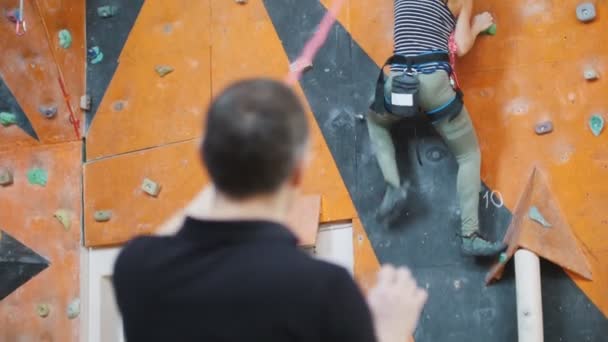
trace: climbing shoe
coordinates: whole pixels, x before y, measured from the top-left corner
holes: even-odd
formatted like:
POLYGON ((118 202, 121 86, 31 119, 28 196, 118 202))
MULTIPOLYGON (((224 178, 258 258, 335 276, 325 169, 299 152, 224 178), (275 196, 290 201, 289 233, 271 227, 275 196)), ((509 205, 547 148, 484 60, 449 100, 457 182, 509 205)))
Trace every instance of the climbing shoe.
POLYGON ((384 197, 378 210, 376 216, 377 220, 380 221, 390 223, 398 217, 403 211, 406 207, 406 203, 408 195, 409 183, 406 184, 398 188, 388 185, 384 197))
POLYGON ((462 250, 465 255, 474 256, 486 257, 493 256, 497 255, 507 249, 507 245, 502 242, 490 242, 485 239, 476 232, 470 235, 462 237, 462 250))

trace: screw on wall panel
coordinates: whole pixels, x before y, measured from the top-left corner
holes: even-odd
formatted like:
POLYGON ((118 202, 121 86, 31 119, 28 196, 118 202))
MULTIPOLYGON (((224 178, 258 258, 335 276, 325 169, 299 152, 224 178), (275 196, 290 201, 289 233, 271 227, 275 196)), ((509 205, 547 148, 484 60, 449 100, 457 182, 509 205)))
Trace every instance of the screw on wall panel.
POLYGON ((50 306, 47 304, 38 304, 36 308, 37 313, 40 317, 45 318, 49 316, 50 312, 50 306))
POLYGON ((11 171, 7 169, 0 169, 0 186, 6 187, 7 186, 11 185, 13 182, 13 175, 11 171))
POLYGON ((91 108, 91 99, 90 95, 82 95, 80 99, 80 108, 85 111, 89 111, 91 108))
POLYGON ((58 32, 59 44, 63 49, 67 49, 71 47, 73 39, 71 34, 69 30, 65 29, 63 29, 58 32))
POLYGON ((88 59, 91 64, 97 64, 103 61, 104 55, 100 48, 97 46, 93 46, 87 50, 87 55, 88 59))
POLYGON ((80 299, 76 297, 68 306, 66 311, 68 319, 74 319, 78 317, 80 313, 80 299))
POLYGON ((97 222, 109 222, 112 217, 112 212, 108 210, 99 210, 101 211, 96 211, 94 214, 94 220, 97 222))
POLYGON ((584 78, 588 81, 593 81, 599 79, 599 75, 597 71, 593 68, 586 68, 583 74, 584 78))
POLYGON ((113 109, 116 111, 122 111, 124 109, 125 105, 126 104, 122 101, 116 101, 113 106, 113 109))
POLYGON ((166 65, 159 65, 155 67, 156 74, 157 73, 160 77, 164 77, 169 74, 173 72, 174 70, 175 69, 170 66, 166 65))
POLYGON ((554 129, 552 121, 543 121, 536 124, 535 129, 535 133, 538 135, 543 135, 551 133, 554 129))
POLYGON ((64 230, 68 231, 70 229, 71 223, 71 218, 70 211, 69 211, 65 209, 59 209, 54 213, 54 217, 63 225, 64 229, 64 230))
POLYGON ((161 186, 157 183, 147 178, 145 178, 142 183, 141 188, 144 192, 153 197, 157 197, 159 194, 161 190, 161 186))
POLYGON ((105 6, 101 6, 97 8, 97 13, 98 17, 103 18, 108 18, 112 17, 116 14, 118 9, 116 6, 111 5, 107 5, 105 6))
POLYGON ((56 116, 57 112, 57 107, 53 106, 39 106, 38 110, 45 118, 50 119, 56 116))
POLYGON ((5 127, 16 124, 17 122, 17 117, 15 114, 7 112, 0 112, 0 124, 5 127))
POLYGON ((589 126, 592 132, 595 136, 599 136, 602 132, 603 131, 605 122, 602 116, 598 114, 592 116, 589 120, 589 126))
POLYGON ((43 187, 47 185, 48 179, 48 174, 46 170, 39 168, 33 168, 27 171, 27 177, 30 184, 34 185, 38 185, 43 187))
POLYGON ((594 4, 590 2, 585 2, 578 5, 576 10, 576 14, 579 21, 584 22, 588 22, 593 21, 596 17, 596 9, 594 4))

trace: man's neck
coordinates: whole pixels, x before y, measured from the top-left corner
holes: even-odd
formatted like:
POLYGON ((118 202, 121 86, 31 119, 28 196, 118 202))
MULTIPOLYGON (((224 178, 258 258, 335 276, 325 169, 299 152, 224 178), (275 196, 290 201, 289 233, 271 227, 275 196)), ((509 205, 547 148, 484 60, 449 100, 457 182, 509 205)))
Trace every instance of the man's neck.
POLYGON ((277 222, 281 223, 285 222, 289 208, 290 202, 289 198, 290 194, 286 191, 280 191, 279 193, 268 195, 263 195, 241 200, 234 199, 217 192, 210 194, 208 200, 206 207, 195 213, 189 213, 195 218, 209 220, 221 221, 252 220, 260 220, 277 222))

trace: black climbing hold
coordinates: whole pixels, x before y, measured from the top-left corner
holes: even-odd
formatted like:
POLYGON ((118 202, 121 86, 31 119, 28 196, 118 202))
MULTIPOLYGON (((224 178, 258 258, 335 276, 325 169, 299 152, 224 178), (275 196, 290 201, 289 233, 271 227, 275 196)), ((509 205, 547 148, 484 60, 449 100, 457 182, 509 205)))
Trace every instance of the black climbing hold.
POLYGON ((554 127, 552 121, 545 121, 538 123, 535 127, 535 132, 537 135, 541 135, 548 134, 552 132, 554 127))
POLYGON ((0 300, 4 299, 11 293, 49 266, 49 262, 39 255, 5 232, 0 230, 0 300))
POLYGON ((40 113, 48 119, 50 119, 56 116, 57 112, 57 107, 53 106, 40 106, 38 109, 40 113))

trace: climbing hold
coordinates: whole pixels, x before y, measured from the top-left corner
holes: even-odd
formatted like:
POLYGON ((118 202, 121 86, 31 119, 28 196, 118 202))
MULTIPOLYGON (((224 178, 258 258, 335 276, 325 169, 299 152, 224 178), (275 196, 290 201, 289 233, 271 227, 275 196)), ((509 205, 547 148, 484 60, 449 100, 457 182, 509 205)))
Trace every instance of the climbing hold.
POLYGON ((302 73, 304 73, 312 69, 313 68, 313 64, 300 61, 301 60, 297 60, 291 64, 290 67, 290 71, 292 72, 296 72, 301 70, 302 73))
POLYGON ((6 127, 17 123, 17 118, 15 114, 6 112, 0 112, 0 124, 2 124, 2 126, 6 127))
POLYGON ((9 21, 16 24, 20 16, 20 10, 17 8, 14 9, 7 12, 6 13, 6 17, 9 21))
POLYGON ((13 175, 11 171, 7 169, 0 169, 0 186, 4 186, 3 187, 11 185, 13 182, 13 175))
POLYGON ((528 215, 531 220, 535 221, 540 224, 544 227, 547 228, 551 228, 552 226, 543 216, 540 212, 538 208, 536 206, 532 206, 529 211, 528 215))
POLYGON ((497 25, 494 23, 487 29, 483 31, 482 30, 482 34, 494 36, 497 34, 497 25))
POLYGON ((68 49, 72 44, 72 36, 69 30, 65 29, 63 29, 59 31, 58 35, 59 41, 59 45, 64 49, 68 49))
POLYGON ((605 124, 603 117, 600 115, 596 114, 591 117, 589 121, 589 125, 592 132, 595 136, 599 136, 602 132, 604 128, 604 124, 605 124))
POLYGON ((94 214, 94 220, 97 222, 106 222, 110 220, 112 216, 112 212, 108 210, 99 210, 101 211, 96 211, 94 214))
POLYGON ((505 264, 508 260, 508 255, 504 252, 499 255, 499 261, 500 263, 505 264))
POLYGON ((584 72, 584 78, 588 81, 593 81, 598 79, 599 77, 599 75, 597 71, 593 68, 586 68, 584 72))
POLYGON ((87 55, 88 59, 91 64, 97 64, 101 62, 103 60, 104 56, 101 50, 98 46, 90 47, 87 51, 87 55))
POLYGON ((80 108, 83 110, 87 111, 91 109, 91 97, 88 95, 82 95, 80 99, 80 108))
POLYGON ((69 211, 65 209, 59 209, 54 213, 54 217, 61 223, 66 231, 70 230, 71 222, 71 216, 69 211))
POLYGON ((155 67, 155 70, 160 77, 164 77, 169 74, 173 72, 174 70, 171 66, 165 65, 159 65, 155 67))
POLYGON ((539 122, 535 127, 535 131, 537 135, 542 135, 551 133, 553 130, 553 125, 552 121, 542 121, 544 122, 539 122))
POLYGON ((153 197, 157 197, 159 195, 161 188, 161 186, 157 183, 147 178, 145 178, 142 183, 141 188, 144 192, 153 197))
POLYGON ((74 319, 79 316, 80 310, 80 299, 76 298, 69 304, 66 311, 67 311, 67 317, 70 319, 74 319))
POLYGON ((590 2, 585 2, 578 5, 576 10, 576 14, 579 21, 584 22, 589 22, 595 19, 596 17, 596 9, 594 4, 590 2))
POLYGON ((57 113, 57 107, 51 106, 40 106, 38 109, 40 113, 48 119, 50 119, 54 117, 57 113))
POLYGON ((29 183, 33 185, 46 186, 48 179, 48 175, 46 170, 39 168, 32 168, 27 172, 27 176, 29 183))
POLYGON ((117 10, 117 6, 107 5, 105 6, 101 6, 97 8, 97 15, 101 18, 108 18, 112 17, 116 14, 117 10))
POLYGON ((242 5, 247 3, 249 1, 245 0, 236 0, 234 1, 238 4, 241 4, 242 5))
POLYGON ((37 313, 40 317, 45 318, 49 316, 50 312, 50 306, 47 304, 38 304, 36 308, 37 313))

